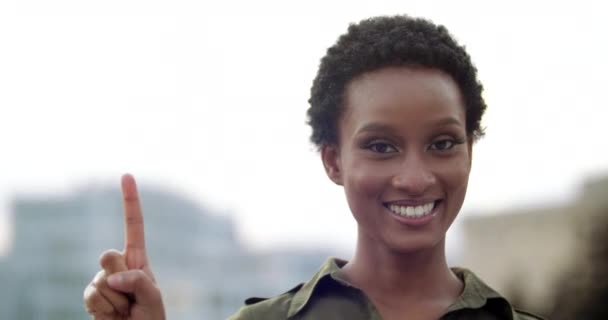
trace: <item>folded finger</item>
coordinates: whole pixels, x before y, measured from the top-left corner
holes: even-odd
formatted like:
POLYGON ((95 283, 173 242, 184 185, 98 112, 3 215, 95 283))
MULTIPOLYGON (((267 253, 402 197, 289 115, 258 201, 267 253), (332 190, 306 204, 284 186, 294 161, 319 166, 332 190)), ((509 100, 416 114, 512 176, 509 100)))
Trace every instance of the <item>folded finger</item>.
POLYGON ((140 305, 147 306, 157 307, 162 304, 161 294, 159 289, 154 282, 151 277, 142 270, 130 270, 124 272, 116 273, 108 277, 108 284, 113 288, 122 292, 134 294, 136 303, 140 305))
POLYGON ((122 253, 115 249, 111 249, 104 252, 100 257, 100 264, 102 268, 106 273, 107 276, 114 273, 128 270, 125 257, 122 253))
POLYGON ((84 296, 85 306, 88 313, 94 316, 108 315, 114 313, 114 306, 99 292, 95 286, 91 283, 87 287, 84 292, 84 296))
POLYGON ((99 293, 112 307, 112 311, 118 314, 125 315, 129 314, 130 302, 126 294, 123 293, 110 288, 107 282, 107 274, 104 269, 97 274, 93 281, 91 285, 96 288, 99 293))

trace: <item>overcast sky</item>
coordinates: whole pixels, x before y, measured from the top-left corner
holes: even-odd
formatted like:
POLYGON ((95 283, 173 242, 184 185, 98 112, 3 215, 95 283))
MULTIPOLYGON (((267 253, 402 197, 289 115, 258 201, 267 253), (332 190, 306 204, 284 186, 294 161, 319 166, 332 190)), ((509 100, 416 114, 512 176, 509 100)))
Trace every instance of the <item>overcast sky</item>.
POLYGON ((489 108, 484 122, 488 135, 474 147, 474 166, 463 214, 491 214, 508 208, 570 200, 586 178, 608 171, 608 152, 606 148, 606 84, 608 48, 606 10, 598 2, 514 1, 368 1, 359 3, 351 1, 209 1, 52 1, 5 0, 0 3, 0 235, 0 253, 10 237, 8 203, 13 195, 27 193, 65 193, 89 183, 118 183, 122 172, 132 172, 139 181, 178 191, 225 214, 233 215, 244 238, 257 248, 288 244, 352 247, 356 230, 340 189, 326 179, 318 156, 308 141, 309 129, 304 123, 309 91, 320 57, 350 23, 372 15, 405 13, 426 17, 446 26, 467 48, 479 70, 489 108))

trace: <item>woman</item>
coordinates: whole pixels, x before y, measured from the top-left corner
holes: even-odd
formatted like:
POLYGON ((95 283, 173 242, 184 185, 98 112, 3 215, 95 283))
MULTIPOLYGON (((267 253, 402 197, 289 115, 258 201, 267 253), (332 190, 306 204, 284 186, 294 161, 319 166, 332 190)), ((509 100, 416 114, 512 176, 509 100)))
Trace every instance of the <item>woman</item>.
MULTIPOLYGON (((512 308, 509 302, 465 269, 449 269, 445 256, 445 235, 461 208, 466 192, 472 159, 472 144, 484 133, 479 124, 486 107, 475 69, 463 47, 459 46, 445 28, 423 19, 397 16, 372 18, 351 26, 323 58, 311 91, 309 121, 313 131, 311 140, 318 148, 329 179, 344 188, 349 207, 358 225, 358 239, 354 256, 348 261, 330 258, 311 280, 271 299, 251 299, 230 319, 540 319, 512 308)), ((123 179, 127 233, 125 252, 108 251, 101 257, 102 270, 85 291, 85 305, 94 318, 165 319, 160 292, 155 285, 145 254, 142 220, 133 178, 126 175, 123 179)))

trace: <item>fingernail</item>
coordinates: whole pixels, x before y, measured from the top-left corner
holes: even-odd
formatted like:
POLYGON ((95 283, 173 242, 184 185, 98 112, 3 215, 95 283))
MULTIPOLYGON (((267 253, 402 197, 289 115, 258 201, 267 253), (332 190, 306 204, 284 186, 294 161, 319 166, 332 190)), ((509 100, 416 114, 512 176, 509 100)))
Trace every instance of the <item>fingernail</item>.
POLYGON ((115 274, 108 276, 107 280, 108 284, 112 287, 116 287, 120 285, 122 281, 122 276, 118 274, 115 274))

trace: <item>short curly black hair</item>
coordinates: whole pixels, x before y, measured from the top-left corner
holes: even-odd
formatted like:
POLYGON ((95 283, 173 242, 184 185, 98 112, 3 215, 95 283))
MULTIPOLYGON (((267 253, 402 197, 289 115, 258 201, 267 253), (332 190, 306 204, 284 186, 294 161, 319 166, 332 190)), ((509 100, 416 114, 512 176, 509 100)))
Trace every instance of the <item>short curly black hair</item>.
POLYGON ((479 125, 486 106, 482 94, 483 88, 477 78, 477 71, 464 47, 459 45, 444 26, 435 24, 429 20, 402 15, 397 16, 385 16, 370 18, 349 26, 347 33, 341 36, 321 60, 318 72, 311 89, 310 106, 307 112, 309 124, 312 128, 311 140, 319 149, 325 145, 333 145, 338 143, 338 120, 342 113, 345 91, 350 81, 363 73, 393 66, 413 66, 437 69, 449 74, 458 85, 464 100, 466 111, 466 133, 473 141, 483 136, 485 130, 479 125))

